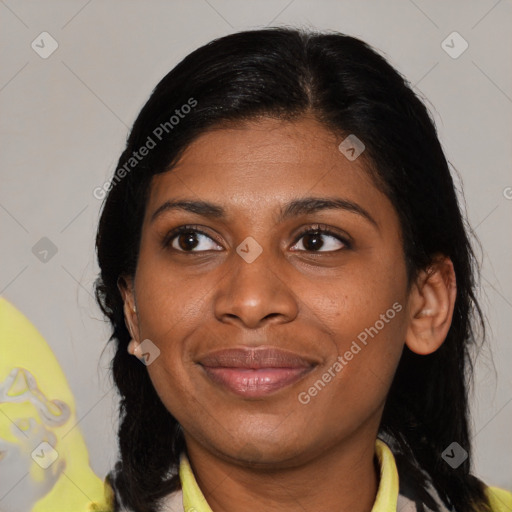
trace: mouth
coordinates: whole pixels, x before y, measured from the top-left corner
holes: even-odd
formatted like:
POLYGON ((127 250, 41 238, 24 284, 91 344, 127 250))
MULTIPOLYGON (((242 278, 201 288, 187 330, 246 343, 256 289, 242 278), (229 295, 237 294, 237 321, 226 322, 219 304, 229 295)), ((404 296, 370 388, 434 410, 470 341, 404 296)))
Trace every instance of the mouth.
POLYGON ((276 392, 297 382, 313 370, 318 363, 317 362, 294 353, 275 348, 260 347, 256 348, 238 348, 221 350, 210 353, 198 361, 206 376, 215 384, 239 396, 250 398, 260 398, 276 392))

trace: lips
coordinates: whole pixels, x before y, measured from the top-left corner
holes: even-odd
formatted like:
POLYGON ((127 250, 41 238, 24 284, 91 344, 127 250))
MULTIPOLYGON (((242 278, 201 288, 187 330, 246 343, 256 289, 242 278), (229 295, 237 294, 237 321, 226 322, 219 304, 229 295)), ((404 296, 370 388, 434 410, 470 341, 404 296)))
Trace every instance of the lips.
POLYGON ((219 350, 200 358, 198 362, 203 369, 207 377, 214 383, 240 396, 254 398, 258 398, 271 394, 300 380, 316 366, 317 362, 295 353, 271 347, 260 347, 258 348, 238 348, 219 350))

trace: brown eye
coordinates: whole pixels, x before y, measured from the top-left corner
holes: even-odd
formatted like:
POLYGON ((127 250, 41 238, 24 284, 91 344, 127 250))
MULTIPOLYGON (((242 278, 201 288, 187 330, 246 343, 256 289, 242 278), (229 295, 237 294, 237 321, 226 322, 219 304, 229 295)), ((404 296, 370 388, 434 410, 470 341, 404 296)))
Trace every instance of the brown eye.
MULTIPOLYGON (((187 251, 192 250, 200 244, 197 234, 194 232, 184 232, 177 235, 173 241, 177 242, 180 249, 187 251)), ((171 244, 175 249, 174 244, 171 244)))
MULTIPOLYGON (((320 227, 316 227, 314 228, 309 228, 301 233, 298 240, 305 239, 302 243, 304 249, 297 249, 299 250, 303 250, 311 252, 333 252, 350 247, 350 243, 340 235, 328 229, 320 227)), ((297 243, 291 248, 296 250, 297 243)))
POLYGON ((220 246, 212 238, 202 231, 192 227, 185 226, 181 226, 166 235, 162 243, 165 248, 169 248, 181 252, 198 252, 212 250, 217 250, 220 246))

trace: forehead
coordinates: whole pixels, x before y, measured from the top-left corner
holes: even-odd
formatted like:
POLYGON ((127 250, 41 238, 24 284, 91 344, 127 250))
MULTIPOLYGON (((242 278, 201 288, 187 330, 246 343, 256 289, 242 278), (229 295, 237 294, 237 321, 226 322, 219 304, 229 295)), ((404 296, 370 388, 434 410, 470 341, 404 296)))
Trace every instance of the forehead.
POLYGON ((394 209, 384 194, 378 189, 367 171, 363 157, 351 161, 337 148, 346 136, 334 134, 315 119, 307 118, 291 121, 264 118, 237 125, 214 129, 204 133, 188 146, 172 171, 153 176, 146 218, 166 200, 186 198, 205 200, 222 204, 226 210, 238 214, 275 210, 278 205, 303 196, 340 196, 367 205, 373 210, 381 209, 381 214, 392 214, 394 209))

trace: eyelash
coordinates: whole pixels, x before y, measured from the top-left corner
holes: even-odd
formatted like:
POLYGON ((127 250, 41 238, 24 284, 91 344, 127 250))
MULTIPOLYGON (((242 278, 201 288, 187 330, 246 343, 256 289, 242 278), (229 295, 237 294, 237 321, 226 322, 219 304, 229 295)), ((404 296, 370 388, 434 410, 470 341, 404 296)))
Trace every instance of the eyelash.
MULTIPOLYGON (((303 229, 295 239, 294 245, 303 237, 308 234, 319 234, 333 237, 344 244, 345 250, 353 248, 351 242, 345 237, 321 224, 316 224, 303 229)), ((172 230, 165 235, 162 241, 162 246, 164 249, 169 247, 172 242, 178 235, 191 232, 200 234, 206 236, 220 245, 220 242, 205 232, 195 225, 184 225, 172 230)), ((334 251, 297 251, 302 252, 320 253, 324 252, 331 253, 338 252, 343 249, 339 249, 334 251)), ((178 252, 192 254, 204 251, 186 251, 173 249, 178 252)))
MULTIPOLYGON (((308 234, 319 234, 332 237, 343 243, 345 249, 351 249, 352 245, 347 238, 334 231, 330 229, 326 226, 321 224, 315 224, 305 228, 300 231, 295 239, 294 245, 303 237, 308 234)), ((334 251, 299 251, 302 252, 308 252, 319 253, 324 252, 331 253, 338 252, 344 249, 339 249, 334 251)))

